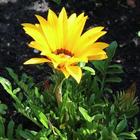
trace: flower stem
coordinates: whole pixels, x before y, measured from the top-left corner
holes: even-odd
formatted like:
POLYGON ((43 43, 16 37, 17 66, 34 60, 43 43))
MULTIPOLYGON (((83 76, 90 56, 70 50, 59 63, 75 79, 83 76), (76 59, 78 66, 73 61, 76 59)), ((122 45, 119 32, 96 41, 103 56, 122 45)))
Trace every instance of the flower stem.
POLYGON ((64 79, 62 79, 61 82, 56 85, 55 92, 55 96, 58 106, 61 104, 62 100, 62 86, 64 79))

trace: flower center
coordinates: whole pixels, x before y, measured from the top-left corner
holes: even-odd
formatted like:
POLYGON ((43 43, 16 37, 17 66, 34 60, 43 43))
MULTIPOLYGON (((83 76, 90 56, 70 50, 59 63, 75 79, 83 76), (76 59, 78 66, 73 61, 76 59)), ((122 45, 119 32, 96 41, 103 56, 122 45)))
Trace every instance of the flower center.
POLYGON ((57 49, 54 53, 54 54, 59 55, 63 57, 68 57, 66 58, 73 57, 73 54, 68 50, 61 48, 62 49, 57 49))

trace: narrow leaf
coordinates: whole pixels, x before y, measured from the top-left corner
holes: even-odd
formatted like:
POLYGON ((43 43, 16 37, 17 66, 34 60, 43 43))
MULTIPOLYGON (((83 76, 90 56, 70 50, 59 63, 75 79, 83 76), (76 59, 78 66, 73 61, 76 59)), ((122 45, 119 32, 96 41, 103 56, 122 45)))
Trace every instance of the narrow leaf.
POLYGON ((117 42, 115 41, 113 42, 112 42, 106 50, 107 52, 108 60, 111 61, 115 54, 116 50, 118 46, 117 42))
POLYGON ((4 123, 2 119, 0 119, 0 137, 5 137, 5 130, 4 123))
POLYGON ((10 140, 13 139, 14 127, 15 124, 13 120, 11 120, 8 124, 7 132, 7 136, 10 140))
POLYGON ((119 77, 111 77, 109 78, 108 78, 104 81, 107 83, 119 83, 123 80, 119 77))
POLYGON ((130 139, 137 140, 137 138, 135 134, 131 132, 126 133, 128 132, 124 132, 125 133, 121 133, 119 136, 129 140, 130 139))
POLYGON ((93 68, 86 66, 85 66, 81 68, 91 73, 91 75, 95 75, 95 70, 93 68))
POLYGON ((92 122, 93 118, 88 115, 88 111, 85 109, 81 107, 79 107, 79 110, 82 115, 86 121, 91 122, 92 122))
POLYGON ((117 126, 116 129, 116 133, 119 133, 123 131, 127 126, 127 120, 125 119, 123 120, 121 120, 117 126))

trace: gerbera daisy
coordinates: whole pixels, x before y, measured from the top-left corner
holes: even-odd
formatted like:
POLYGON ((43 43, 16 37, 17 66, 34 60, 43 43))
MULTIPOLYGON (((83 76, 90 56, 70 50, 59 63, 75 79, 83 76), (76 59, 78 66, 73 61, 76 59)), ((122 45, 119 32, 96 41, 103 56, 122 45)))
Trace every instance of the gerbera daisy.
POLYGON ((49 63, 56 69, 61 70, 67 79, 70 75, 79 83, 82 76, 82 71, 80 67, 78 65, 79 62, 88 62, 88 60, 101 60, 107 58, 107 56, 104 50, 102 50, 108 46, 108 44, 106 43, 100 42, 96 42, 98 38, 102 36, 107 32, 105 31, 101 31, 105 28, 100 26, 90 29, 84 33, 82 33, 85 23, 87 19, 87 16, 84 16, 84 12, 78 16, 75 13, 68 17, 65 8, 62 8, 62 9, 58 17, 57 16, 52 10, 49 10, 47 20, 42 17, 38 15, 36 15, 37 18, 39 22, 38 24, 32 24, 26 23, 22 24, 24 29, 27 34, 31 36, 34 40, 29 45, 29 47, 31 47, 41 52, 41 58, 32 58, 25 62, 24 64, 36 64, 48 62, 49 63))

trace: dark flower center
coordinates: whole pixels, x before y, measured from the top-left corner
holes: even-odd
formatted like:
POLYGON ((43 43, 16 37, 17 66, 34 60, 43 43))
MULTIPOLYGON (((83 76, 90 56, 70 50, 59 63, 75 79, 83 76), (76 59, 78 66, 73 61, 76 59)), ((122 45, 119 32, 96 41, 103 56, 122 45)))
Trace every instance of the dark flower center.
POLYGON ((58 49, 53 53, 57 55, 62 55, 62 54, 68 57, 73 57, 73 54, 68 50, 61 48, 62 49, 58 49))

